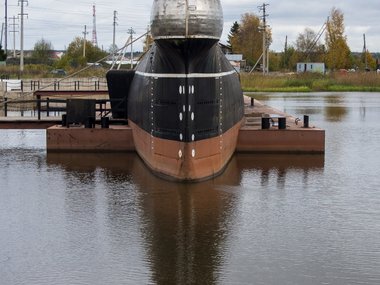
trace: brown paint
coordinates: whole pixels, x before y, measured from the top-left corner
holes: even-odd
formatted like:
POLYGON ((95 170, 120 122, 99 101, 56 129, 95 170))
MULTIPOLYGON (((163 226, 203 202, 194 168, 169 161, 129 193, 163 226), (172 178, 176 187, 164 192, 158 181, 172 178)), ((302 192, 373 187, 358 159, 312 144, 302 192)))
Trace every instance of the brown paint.
POLYGON ((132 122, 129 123, 133 131, 133 135, 136 149, 140 156, 149 167, 157 174, 177 180, 189 180, 187 181, 202 180, 217 175, 222 171, 234 153, 241 122, 237 124, 228 131, 220 136, 194 142, 180 142, 157 138, 152 136, 132 122))

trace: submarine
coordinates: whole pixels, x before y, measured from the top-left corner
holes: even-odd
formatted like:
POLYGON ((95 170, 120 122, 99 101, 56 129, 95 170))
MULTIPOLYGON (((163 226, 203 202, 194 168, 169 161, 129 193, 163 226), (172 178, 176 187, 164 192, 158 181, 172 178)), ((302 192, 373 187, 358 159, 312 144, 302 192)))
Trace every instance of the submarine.
POLYGON ((243 122, 244 112, 244 102, 238 74, 226 58, 219 44, 223 28, 223 14, 220 0, 154 0, 151 12, 150 32, 154 42, 133 70, 111 70, 106 74, 111 102, 112 113, 113 118, 126 118, 132 130, 135 149, 144 162, 155 174, 172 180, 183 181, 195 181, 206 180, 222 173, 235 151, 239 130, 243 122), (119 98, 124 99, 122 103, 112 103, 119 98))

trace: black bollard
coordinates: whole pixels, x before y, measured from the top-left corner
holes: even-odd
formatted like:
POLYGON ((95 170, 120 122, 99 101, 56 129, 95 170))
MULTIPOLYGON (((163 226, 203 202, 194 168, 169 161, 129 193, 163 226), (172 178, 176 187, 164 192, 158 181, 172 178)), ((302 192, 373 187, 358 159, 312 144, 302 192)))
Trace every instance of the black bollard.
POLYGON ((308 115, 304 115, 304 128, 309 128, 309 116, 308 115))
POLYGON ((95 123, 95 118, 90 116, 90 118, 89 116, 85 122, 85 128, 93 128, 95 123))
POLYGON ((278 129, 286 129, 286 117, 279 117, 278 120, 278 129))
POLYGON ((251 105, 253 108, 254 104, 254 98, 251 98, 251 105))
POLYGON ((6 97, 4 97, 4 116, 7 117, 8 103, 7 105, 8 98, 6 97))
POLYGON ((68 127, 67 120, 67 116, 68 115, 64 114, 62 116, 62 122, 61 123, 62 127, 68 127))
POLYGON ((101 120, 101 128, 109 128, 109 117, 102 117, 101 120))
POLYGON ((261 123, 262 129, 269 129, 270 127, 270 118, 268 117, 262 117, 261 123))

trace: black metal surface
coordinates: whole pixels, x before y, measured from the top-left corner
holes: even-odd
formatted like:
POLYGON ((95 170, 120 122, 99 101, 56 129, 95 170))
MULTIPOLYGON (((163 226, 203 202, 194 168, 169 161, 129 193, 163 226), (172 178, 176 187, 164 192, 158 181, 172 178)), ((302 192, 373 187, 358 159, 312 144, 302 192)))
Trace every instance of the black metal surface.
POLYGON ((135 72, 134 70, 109 70, 106 75, 109 94, 111 101, 112 117, 118 119, 126 119, 128 116, 128 109, 127 104, 129 91, 131 83, 133 80, 135 72))
POLYGON ((62 116, 62 122, 61 123, 62 127, 66 127, 67 125, 67 116, 68 115, 64 114, 62 116))
POLYGON ((66 115, 67 113, 66 121, 67 119, 67 124, 86 124, 87 121, 89 117, 91 117, 95 118, 95 106, 96 100, 88 99, 68 99, 67 102, 67 110, 66 115))
POLYGON ((286 129, 286 117, 279 117, 278 120, 278 129, 286 129))
POLYGON ((128 104, 128 118, 146 131, 157 137, 174 140, 190 142, 217 136, 226 131, 242 119, 243 115, 243 97, 238 76, 233 72, 233 68, 225 57, 215 40, 197 40, 156 41, 137 67, 137 72, 131 85, 128 104), (227 74, 219 75, 217 74, 231 72, 227 74))
POLYGON ((308 115, 304 115, 304 128, 309 128, 309 116, 308 115))
POLYGON ((109 117, 102 117, 101 120, 101 128, 109 128, 109 117))
POLYGON ((272 118, 266 117, 262 117, 261 120, 261 125, 262 129, 269 129, 270 127, 270 119, 272 118))

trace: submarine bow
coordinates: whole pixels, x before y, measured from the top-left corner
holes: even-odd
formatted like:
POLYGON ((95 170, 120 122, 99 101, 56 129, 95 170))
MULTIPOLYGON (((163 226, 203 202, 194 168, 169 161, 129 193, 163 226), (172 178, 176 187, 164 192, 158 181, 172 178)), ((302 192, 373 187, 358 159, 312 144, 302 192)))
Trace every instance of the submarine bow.
POLYGON ((153 5, 151 17, 151 31, 154 42, 136 68, 133 79, 128 90, 128 121, 132 129, 136 150, 147 165, 157 173, 168 178, 179 180, 201 180, 220 174, 235 151, 236 143, 243 116, 243 98, 238 75, 225 57, 218 43, 222 31, 223 21, 221 6, 219 0, 189 0, 185 1, 163 0, 156 0, 153 5))

